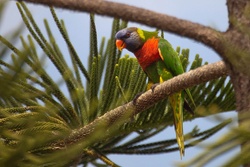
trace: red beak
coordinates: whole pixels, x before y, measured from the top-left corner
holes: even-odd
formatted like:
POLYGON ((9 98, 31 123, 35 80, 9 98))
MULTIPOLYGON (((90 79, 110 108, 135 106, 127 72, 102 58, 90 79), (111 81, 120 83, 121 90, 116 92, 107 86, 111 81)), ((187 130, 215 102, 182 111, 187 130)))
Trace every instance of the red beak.
POLYGON ((124 48, 126 48, 126 46, 125 42, 119 39, 116 40, 116 45, 117 47, 120 51, 124 48))

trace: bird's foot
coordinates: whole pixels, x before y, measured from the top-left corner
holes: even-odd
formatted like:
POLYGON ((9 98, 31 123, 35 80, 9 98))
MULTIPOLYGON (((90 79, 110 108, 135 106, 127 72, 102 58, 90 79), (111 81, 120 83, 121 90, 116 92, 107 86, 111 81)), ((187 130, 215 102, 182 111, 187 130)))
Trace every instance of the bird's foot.
POLYGON ((144 93, 142 92, 138 93, 137 93, 132 101, 134 106, 135 105, 136 105, 138 98, 144 93))
POLYGON ((154 93, 154 91, 157 85, 158 87, 159 83, 156 83, 154 84, 149 88, 153 91, 151 92, 154 93))
MULTIPOLYGON (((133 100, 131 101, 133 101, 133 105, 136 105, 138 98, 145 92, 141 92, 137 94, 136 94, 133 100)), ((150 88, 147 89, 151 89, 153 94, 154 92, 155 87, 159 85, 159 83, 157 83, 152 85, 151 84, 150 88)))

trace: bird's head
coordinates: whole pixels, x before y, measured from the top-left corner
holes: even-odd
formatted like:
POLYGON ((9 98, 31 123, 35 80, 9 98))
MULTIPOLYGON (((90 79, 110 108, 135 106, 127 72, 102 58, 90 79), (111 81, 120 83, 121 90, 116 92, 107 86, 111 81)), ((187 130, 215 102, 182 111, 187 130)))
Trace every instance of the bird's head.
POLYGON ((117 32, 115 36, 116 40, 116 45, 117 47, 120 51, 125 48, 130 51, 133 52, 134 52, 140 48, 143 44, 144 42, 142 38, 141 39, 139 32, 138 34, 138 30, 141 31, 141 30, 135 27, 130 27, 121 30, 117 32))

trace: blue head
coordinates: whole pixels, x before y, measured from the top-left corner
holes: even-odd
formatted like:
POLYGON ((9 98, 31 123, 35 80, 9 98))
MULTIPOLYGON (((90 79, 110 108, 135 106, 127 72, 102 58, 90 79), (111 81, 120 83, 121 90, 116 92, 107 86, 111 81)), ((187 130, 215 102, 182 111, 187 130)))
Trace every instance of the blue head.
POLYGON ((137 31, 138 28, 134 27, 129 27, 131 28, 126 28, 121 30, 117 32, 115 36, 116 40, 116 45, 119 50, 122 50, 124 48, 132 52, 134 52, 140 48, 143 44, 144 43, 140 37, 139 33, 137 31))

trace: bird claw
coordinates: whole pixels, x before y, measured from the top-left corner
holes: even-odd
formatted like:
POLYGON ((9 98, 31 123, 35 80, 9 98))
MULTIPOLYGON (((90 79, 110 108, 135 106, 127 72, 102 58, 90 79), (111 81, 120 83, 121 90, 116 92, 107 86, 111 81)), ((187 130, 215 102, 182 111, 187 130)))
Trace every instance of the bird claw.
POLYGON ((141 93, 136 94, 133 100, 132 99, 133 105, 136 105, 137 101, 137 100, 143 93, 144 92, 139 92, 141 93))
POLYGON ((154 89, 157 88, 155 87, 159 85, 159 83, 157 83, 153 84, 150 88, 152 91, 152 93, 154 93, 154 89))
MULTIPOLYGON (((136 94, 133 100, 131 101, 133 101, 133 105, 136 105, 137 101, 137 99, 145 92, 141 92, 137 94, 136 94)), ((159 85, 159 83, 156 83, 152 85, 151 84, 150 88, 152 91, 153 94, 154 92, 155 87, 159 85)))

